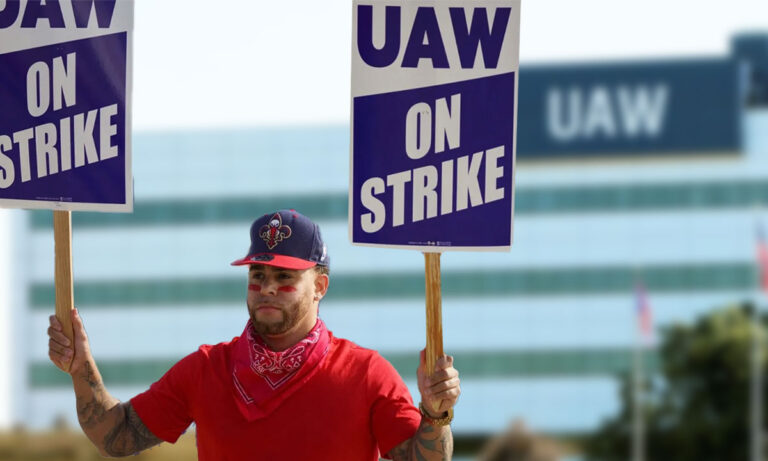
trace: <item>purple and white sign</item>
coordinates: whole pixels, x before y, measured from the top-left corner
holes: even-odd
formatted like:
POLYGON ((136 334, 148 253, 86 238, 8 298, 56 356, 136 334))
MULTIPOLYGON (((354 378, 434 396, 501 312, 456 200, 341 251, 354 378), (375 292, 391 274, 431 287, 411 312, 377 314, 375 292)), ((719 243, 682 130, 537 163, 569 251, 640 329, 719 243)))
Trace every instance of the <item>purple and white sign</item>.
POLYGON ((371 1, 355 0, 353 8, 351 151, 349 214, 349 230, 352 244, 434 251, 457 250, 508 250, 512 242, 516 130, 520 0, 371 1))
POLYGON ((0 207, 27 208, 45 208, 57 210, 132 211, 131 140, 131 81, 133 0, 8 0, 0 3, 0 138, 0 207))

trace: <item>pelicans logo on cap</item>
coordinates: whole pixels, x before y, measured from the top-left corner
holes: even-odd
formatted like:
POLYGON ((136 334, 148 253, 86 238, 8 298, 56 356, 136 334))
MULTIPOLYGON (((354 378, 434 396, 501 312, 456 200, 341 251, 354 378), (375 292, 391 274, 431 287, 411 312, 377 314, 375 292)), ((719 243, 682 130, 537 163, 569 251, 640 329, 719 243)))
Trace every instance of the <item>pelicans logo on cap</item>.
POLYGON ((274 248, 277 244, 291 236, 292 232, 290 226, 282 224, 282 219, 279 213, 275 213, 267 224, 263 225, 259 231, 259 236, 263 239, 270 250, 274 248))

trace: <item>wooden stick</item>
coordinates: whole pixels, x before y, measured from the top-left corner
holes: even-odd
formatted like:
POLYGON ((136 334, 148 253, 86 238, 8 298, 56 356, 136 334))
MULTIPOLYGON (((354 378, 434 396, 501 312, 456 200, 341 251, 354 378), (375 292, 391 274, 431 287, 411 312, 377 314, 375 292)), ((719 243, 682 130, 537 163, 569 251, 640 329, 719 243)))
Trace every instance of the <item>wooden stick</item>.
MULTIPOLYGON (((434 373, 435 364, 438 359, 444 355, 443 347, 442 326, 441 301, 440 253, 425 253, 426 311, 426 372, 429 377, 434 373)), ((433 407, 436 412, 439 407, 439 402, 433 407)))
POLYGON ((73 296, 72 258, 71 251, 71 211, 53 211, 55 251, 55 310, 57 319, 61 322, 64 334, 73 342, 73 329, 71 321, 71 311, 74 303, 73 296))

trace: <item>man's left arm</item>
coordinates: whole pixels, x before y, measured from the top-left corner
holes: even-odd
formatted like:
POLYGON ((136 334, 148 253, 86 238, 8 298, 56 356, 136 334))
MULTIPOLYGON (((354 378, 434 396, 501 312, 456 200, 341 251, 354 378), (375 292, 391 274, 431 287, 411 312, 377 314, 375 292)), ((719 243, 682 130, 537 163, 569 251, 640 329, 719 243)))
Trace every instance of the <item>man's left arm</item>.
POLYGON ((392 449, 388 454, 393 461, 424 461, 451 460, 453 451, 453 438, 449 423, 453 415, 452 410, 460 394, 460 386, 459 373, 453 366, 453 357, 445 356, 439 359, 435 365, 435 371, 432 376, 426 376, 425 353, 422 350, 419 367, 417 373, 419 390, 421 395, 420 411, 422 412, 422 420, 415 435, 392 449))

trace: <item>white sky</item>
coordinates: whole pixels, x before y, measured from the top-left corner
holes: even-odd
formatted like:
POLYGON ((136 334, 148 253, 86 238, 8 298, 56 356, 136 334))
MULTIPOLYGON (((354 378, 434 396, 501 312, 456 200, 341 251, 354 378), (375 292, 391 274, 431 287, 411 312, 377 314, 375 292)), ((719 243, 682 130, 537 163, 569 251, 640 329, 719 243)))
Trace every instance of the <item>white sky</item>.
MULTIPOLYGON (((139 130, 184 127, 279 125, 290 123, 347 122, 349 115, 351 28, 351 1, 296 0, 289 2, 270 2, 247 0, 227 0, 216 2, 197 0, 136 0, 134 56, 134 129, 139 130)), ((734 32, 759 29, 768 32, 768 0, 732 0, 728 2, 705 0, 648 0, 631 2, 622 0, 522 0, 520 52, 522 63, 571 60, 727 54, 730 38, 734 32)))
MULTIPOLYGON (((271 2, 247 0, 160 0, 136 0, 134 51, 134 76, 133 121, 135 130, 228 126, 279 125, 294 123, 341 123, 348 121, 351 35, 351 0, 271 2)), ((728 54, 729 38, 738 31, 768 31, 768 0, 732 0, 728 2, 705 0, 648 0, 631 2, 618 0, 522 0, 520 54, 522 63, 728 54)), ((0 209, 0 429, 9 423, 10 393, 7 378, 10 374, 10 282, 10 211, 0 209)))

